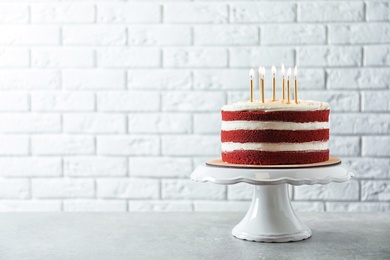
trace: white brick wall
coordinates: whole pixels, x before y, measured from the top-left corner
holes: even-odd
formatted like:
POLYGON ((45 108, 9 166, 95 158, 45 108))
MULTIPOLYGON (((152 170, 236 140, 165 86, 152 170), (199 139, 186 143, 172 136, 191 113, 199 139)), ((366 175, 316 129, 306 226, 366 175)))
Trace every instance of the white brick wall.
MULTIPOLYGON (((19 1, 2 0, 0 6, 0 211, 243 211, 248 208, 253 188, 246 184, 228 186, 197 183, 188 180, 191 173, 199 163, 219 156, 220 107, 224 104, 248 98, 248 69, 259 65, 278 66, 283 62, 288 66, 298 63, 301 98, 327 101, 331 106, 331 154, 342 157, 345 166, 355 172, 356 178, 347 183, 296 187, 290 190, 294 208, 300 211, 390 211, 390 6, 387 0, 299 1, 241 0, 182 1, 170 0, 122 1, 100 0, 76 1, 23 0, 19 1)), ((266 77, 266 86, 270 86, 270 77, 266 77)))

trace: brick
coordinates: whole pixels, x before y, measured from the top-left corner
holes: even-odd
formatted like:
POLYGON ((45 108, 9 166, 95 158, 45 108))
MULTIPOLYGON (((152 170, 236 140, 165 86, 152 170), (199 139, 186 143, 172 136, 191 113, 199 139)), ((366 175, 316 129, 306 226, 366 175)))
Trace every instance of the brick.
POLYGON ((294 22, 296 18, 296 4, 287 2, 254 2, 252 3, 234 3, 230 4, 230 10, 231 16, 230 21, 233 23, 264 23, 273 22, 294 22))
POLYGON ((127 162, 126 158, 106 157, 64 157, 64 175, 72 177, 89 177, 96 176, 100 177, 111 176, 125 176, 127 173, 127 162))
POLYGON ((192 34, 190 26, 170 25, 159 25, 151 26, 153 25, 145 26, 137 25, 133 25, 128 27, 128 45, 144 45, 142 46, 153 45, 161 46, 166 45, 190 45, 192 41, 192 34))
POLYGON ((216 25, 212 26, 207 25, 203 26, 194 26, 194 44, 197 45, 255 45, 259 43, 260 37, 259 29, 257 26, 239 25, 228 26, 224 25, 216 25))
POLYGON ((190 158, 164 157, 134 157, 129 159, 129 168, 130 176, 143 177, 154 177, 158 178, 171 177, 173 178, 180 177, 184 178, 189 177, 192 171, 192 163, 190 158))
POLYGON ((53 201, 55 200, 46 201, 28 200, 24 201, 8 200, 2 200, 0 204, 0 212, 60 212, 62 207, 62 205, 61 201, 53 201))
POLYGON ((28 179, 1 179, 0 182, 0 198, 3 199, 26 199, 30 197, 30 184, 28 179))
POLYGON ((359 156, 361 152, 360 147, 360 141, 359 137, 349 136, 334 136, 332 135, 329 141, 329 146, 330 152, 332 156, 359 156))
POLYGON ((90 93, 60 92, 35 92, 31 94, 32 111, 49 111, 51 112, 56 111, 93 111, 95 107, 95 101, 94 94, 90 93))
POLYGON ((194 88, 204 90, 218 90, 243 89, 247 87, 248 77, 248 69, 199 69, 194 71, 194 88))
POLYGON ((164 5, 164 22, 173 23, 227 23, 229 18, 228 7, 226 4, 218 3, 206 3, 208 4, 200 3, 168 3, 164 5))
POLYGON ((0 23, 9 24, 21 24, 28 23, 29 19, 29 10, 28 5, 22 4, 0 4, 0 23))
POLYGON ((307 24, 303 25, 299 24, 290 24, 288 25, 264 25, 262 28, 262 44, 267 45, 290 45, 298 44, 296 45, 317 44, 322 44, 326 43, 326 29, 324 25, 319 25, 307 24))
POLYGON ((66 45, 96 45, 100 46, 113 45, 125 45, 126 41, 126 29, 124 26, 108 25, 75 25, 73 26, 69 25, 67 26, 63 26, 62 30, 63 44, 66 45))
POLYGON ((330 118, 331 125, 330 129, 331 129, 332 134, 390 134, 390 114, 371 114, 361 113, 359 114, 331 114, 331 120, 330 118))
POLYGON ((129 201, 129 211, 134 212, 191 212, 193 207, 192 202, 188 201, 171 201, 173 200, 167 201, 147 201, 144 200, 140 201, 129 201))
POLYGON ((97 94, 97 107, 98 111, 120 111, 143 112, 147 112, 158 111, 160 106, 160 98, 159 93, 155 92, 137 91, 125 92, 120 91, 116 92, 112 92, 102 93, 97 94))
POLYGON ((155 48, 146 48, 133 47, 129 48, 105 48, 97 51, 97 63, 99 67, 132 67, 136 68, 151 67, 159 67, 161 63, 161 54, 159 49, 155 48))
POLYGON ((365 65, 370 66, 386 66, 390 65, 390 46, 365 46, 364 49, 365 61, 365 65))
POLYGON ((192 76, 191 71, 187 70, 180 70, 180 72, 174 69, 143 70, 135 69, 137 70, 129 70, 127 76, 128 82, 128 88, 133 89, 140 89, 145 90, 145 89, 168 90, 186 90, 191 89, 192 85, 192 76))
POLYGON ((92 49, 80 48, 52 47, 50 48, 33 48, 31 51, 31 62, 33 67, 57 68, 58 67, 73 67, 71 68, 80 67, 92 67, 94 64, 94 53, 92 49))
POLYGON ((319 100, 329 103, 332 114, 334 112, 341 112, 348 111, 358 112, 360 109, 360 96, 358 92, 348 91, 328 91, 330 90, 322 91, 312 91, 307 90, 299 92, 299 99, 319 100))
POLYGON ((4 69, 0 71, 0 89, 26 89, 30 90, 34 89, 59 89, 61 82, 60 76, 60 72, 55 70, 39 70, 35 69, 23 70, 6 70, 4 69))
POLYGON ((93 179, 84 179, 80 178, 76 179, 66 178, 56 178, 48 179, 38 178, 32 180, 32 194, 33 198, 48 199, 73 198, 93 198, 95 195, 95 187, 93 179))
POLYGON ((390 155, 390 145, 389 147, 390 140, 390 136, 382 136, 384 137, 376 136, 365 136, 367 137, 363 137, 362 142, 363 157, 370 156, 384 156, 389 157, 390 155))
POLYGON ((12 113, 10 114, 6 114, 2 113, 0 116, 0 133, 52 133, 61 132, 61 119, 60 115, 48 114, 16 114, 12 113))
POLYGON ((139 23, 159 23, 161 20, 161 8, 159 4, 155 3, 139 4, 116 3, 114 4, 99 4, 97 7, 97 19, 99 23, 132 23, 130 24, 139 23))
POLYGON ((146 155, 150 156, 153 155, 158 155, 160 149, 159 138, 156 136, 138 136, 134 135, 130 136, 121 136, 118 135, 114 136, 99 136, 97 139, 97 151, 99 155, 146 155))
POLYGON ((390 69, 384 68, 371 68, 359 69, 353 68, 355 69, 328 69, 327 72, 328 75, 327 80, 329 88, 340 89, 375 89, 388 88, 390 80, 390 69))
POLYGON ((8 158, 4 157, 0 159, 0 176, 3 177, 54 177, 61 176, 62 172, 62 164, 60 158, 56 158, 34 157, 22 158, 12 157, 8 158))
POLYGON ((326 206, 327 211, 332 212, 389 212, 390 210, 390 204, 387 202, 328 202, 327 201, 326 206))
POLYGON ((127 206, 125 201, 111 201, 97 200, 99 201, 91 200, 68 200, 64 201, 64 211, 67 212, 123 212, 127 211, 127 206))
POLYGON ((189 136, 179 135, 173 136, 162 136, 162 154, 165 155, 190 156, 196 155, 199 156, 216 155, 220 154, 220 138, 216 135, 212 136, 208 135, 193 135, 189 136))
POLYGON ((31 5, 31 23, 49 23, 51 24, 56 23, 91 23, 95 21, 95 8, 93 4, 68 3, 62 4, 58 3, 52 4, 44 3, 46 4, 35 4, 31 5))
POLYGON ((162 180, 162 198, 165 199, 204 199, 204 200, 208 199, 221 200, 226 197, 226 187, 222 185, 217 185, 210 183, 200 183, 189 180, 162 180))
POLYGON ((356 178, 360 179, 364 178, 377 179, 388 179, 390 176, 390 160, 382 158, 344 158, 342 162, 344 167, 348 169, 354 173, 356 178))
POLYGON ((390 92, 386 91, 377 91, 379 92, 373 91, 365 91, 363 92, 362 93, 362 111, 382 111, 386 112, 390 111, 390 92))
POLYGON ((360 23, 358 24, 335 24, 329 25, 329 43, 334 44, 368 44, 372 43, 376 44, 381 43, 390 43, 390 23, 366 23, 364 24, 360 23))
POLYGON ((220 92, 189 92, 178 91, 174 92, 166 92, 162 93, 162 111, 167 111, 219 111, 221 107, 225 104, 225 98, 224 93, 220 92))
POLYGON ((362 181, 361 191, 362 193, 362 200, 365 201, 390 201, 390 181, 386 180, 387 181, 379 181, 375 180, 373 181, 362 181))
MULTIPOLYGON (((246 100, 249 100, 249 91, 231 91, 227 92, 227 102, 225 103, 229 104, 246 100)), ((267 91, 265 91, 265 95, 266 97, 270 97, 272 94, 271 92, 267 91)), ((256 90, 255 93, 255 97, 259 95, 258 92, 258 90, 256 90)))
POLYGON ((166 67, 227 67, 228 61, 228 57, 227 50, 222 48, 165 48, 163 51, 163 66, 166 67))
POLYGON ((198 166, 202 165, 202 166, 207 162, 211 160, 215 160, 215 154, 213 157, 213 155, 211 156, 200 156, 192 157, 193 159, 192 158, 193 164, 193 170, 195 170, 198 166))
POLYGON ((99 198, 114 199, 155 199, 159 198, 160 187, 158 180, 142 179, 133 179, 119 178, 115 179, 108 178, 104 179, 97 179, 97 195, 99 198))
POLYGON ((149 114, 141 113, 131 113, 128 118, 128 129, 129 133, 138 133, 142 134, 153 133, 158 133, 162 134, 166 133, 171 134, 183 134, 190 133, 192 124, 190 114, 184 114, 162 113, 147 113, 149 114))
POLYGON ((250 206, 250 202, 248 201, 194 201, 194 211, 197 212, 246 212, 250 206))
POLYGON ((36 155, 80 155, 93 154, 95 150, 94 139, 92 136, 65 135, 64 135, 39 135, 31 137, 32 154, 36 155))
POLYGON ((29 139, 28 137, 23 135, 0 135, 0 155, 27 155, 29 152, 29 139))
MULTIPOLYGON (((321 69, 302 69, 298 68, 298 74, 297 78, 299 86, 299 89, 309 89, 307 90, 316 89, 325 89, 325 72, 321 69)), ((291 86, 293 86, 293 82, 291 82, 291 86)), ((268 86, 271 86, 271 83, 269 83, 268 86)), ((269 75, 269 80, 271 79, 269 75)), ((287 81, 286 84, 287 86, 287 81)))
POLYGON ((125 115, 111 114, 65 114, 63 116, 64 132, 69 133, 126 133, 126 119, 125 115))
POLYGON ((39 25, 8 25, 0 27, 0 44, 5 45, 58 45, 60 42, 60 30, 58 26, 46 25, 43 26, 39 25), (39 37, 36 36, 39 35, 39 37))
POLYGON ((102 89, 122 89, 126 88, 125 76, 125 72, 120 70, 94 69, 83 69, 81 70, 64 70, 62 73, 63 88, 68 89, 75 90, 102 89))
POLYGON ((0 111, 25 111, 29 110, 29 99, 28 94, 24 93, 6 93, 2 92, 1 94, 0 92, 0 111))
POLYGON ((291 47, 260 47, 250 47, 252 48, 244 47, 235 47, 229 49, 230 57, 230 67, 245 67, 246 70, 248 66, 249 67, 255 67, 256 69, 260 66, 273 66, 271 65, 281 66, 282 63, 289 64, 295 64, 294 51, 291 47))
POLYGON ((28 67, 29 65, 29 53, 28 49, 24 48, 11 48, 7 47, 5 48, 0 48, 0 67, 28 67))
POLYGON ((325 207, 323 202, 309 202, 297 201, 293 201, 292 204, 294 211, 299 212, 323 212, 325 211, 325 207))
POLYGON ((331 46, 333 47, 318 46, 308 47, 303 48, 299 48, 297 56, 298 58, 298 64, 301 66, 307 66, 311 67, 315 66, 317 67, 332 66, 360 66, 362 59, 362 48, 353 46, 331 46))
POLYGON ((357 181, 351 180, 344 183, 330 183, 326 185, 309 185, 295 186, 294 191, 295 199, 298 200, 354 200, 358 200, 359 196, 359 185, 357 181))
POLYGON ((298 21, 313 22, 323 22, 360 21, 364 21, 364 3, 359 1, 355 2, 342 1, 324 2, 319 2, 303 2, 299 4, 299 14, 298 21))
POLYGON ((196 134, 219 134, 221 130, 221 115, 220 113, 216 113, 208 114, 210 113, 205 114, 201 113, 202 114, 194 114, 193 117, 193 132, 196 134))
POLYGON ((240 184, 231 185, 227 186, 227 199, 230 200, 251 200, 253 195, 253 185, 252 185, 245 183, 238 183, 240 184))
POLYGON ((390 19, 390 6, 389 2, 385 1, 374 1, 372 2, 368 2, 366 3, 367 7, 367 20, 370 21, 389 21, 390 19))

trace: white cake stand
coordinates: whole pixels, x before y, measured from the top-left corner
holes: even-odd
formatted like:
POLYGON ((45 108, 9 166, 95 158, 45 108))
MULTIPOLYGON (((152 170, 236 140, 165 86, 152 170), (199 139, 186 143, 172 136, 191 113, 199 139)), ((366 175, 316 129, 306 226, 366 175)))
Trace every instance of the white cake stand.
POLYGON ((250 208, 240 223, 233 228, 232 235, 240 239, 259 242, 280 242, 299 241, 311 237, 312 233, 310 229, 297 217, 291 205, 287 184, 294 185, 300 185, 327 184, 331 182, 345 182, 351 178, 353 174, 339 165, 341 160, 337 158, 332 158, 328 163, 322 164, 305 165, 298 169, 299 165, 287 166, 275 166, 271 167, 234 165, 224 163, 219 160, 210 161, 205 165, 198 166, 191 175, 191 180, 202 182, 210 182, 218 184, 229 185, 244 182, 254 185, 254 191, 250 208))

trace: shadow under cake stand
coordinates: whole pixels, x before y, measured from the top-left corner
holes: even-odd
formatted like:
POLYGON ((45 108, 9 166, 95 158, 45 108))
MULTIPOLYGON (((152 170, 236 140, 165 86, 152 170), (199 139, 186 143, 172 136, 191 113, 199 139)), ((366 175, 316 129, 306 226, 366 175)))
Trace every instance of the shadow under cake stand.
POLYGON ((308 239, 312 234, 311 230, 297 217, 291 205, 288 190, 288 184, 293 185, 300 185, 327 184, 331 182, 344 182, 350 179, 354 174, 340 166, 341 160, 332 156, 329 161, 320 163, 300 165, 269 165, 265 166, 257 165, 241 165, 224 163, 220 160, 213 160, 208 162, 204 165, 198 166, 191 175, 192 180, 200 182, 210 182, 218 184, 227 185, 236 184, 242 182, 254 185, 254 190, 250 207, 245 216, 238 225, 236 225, 232 231, 232 235, 239 239, 260 242, 282 242, 297 241, 308 239))

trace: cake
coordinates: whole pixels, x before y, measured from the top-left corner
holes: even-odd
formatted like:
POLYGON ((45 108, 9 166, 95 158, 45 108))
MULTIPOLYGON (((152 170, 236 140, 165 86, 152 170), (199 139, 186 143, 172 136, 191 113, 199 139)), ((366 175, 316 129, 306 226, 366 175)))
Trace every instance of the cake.
POLYGON ((235 164, 258 165, 275 165, 308 164, 329 161, 329 151, 328 147, 329 133, 329 117, 330 109, 328 103, 308 100, 299 100, 299 104, 292 103, 288 104, 284 101, 279 100, 277 101, 267 100, 263 103, 258 101, 254 102, 245 101, 222 106, 221 148, 222 152, 222 161, 228 163, 235 164))

